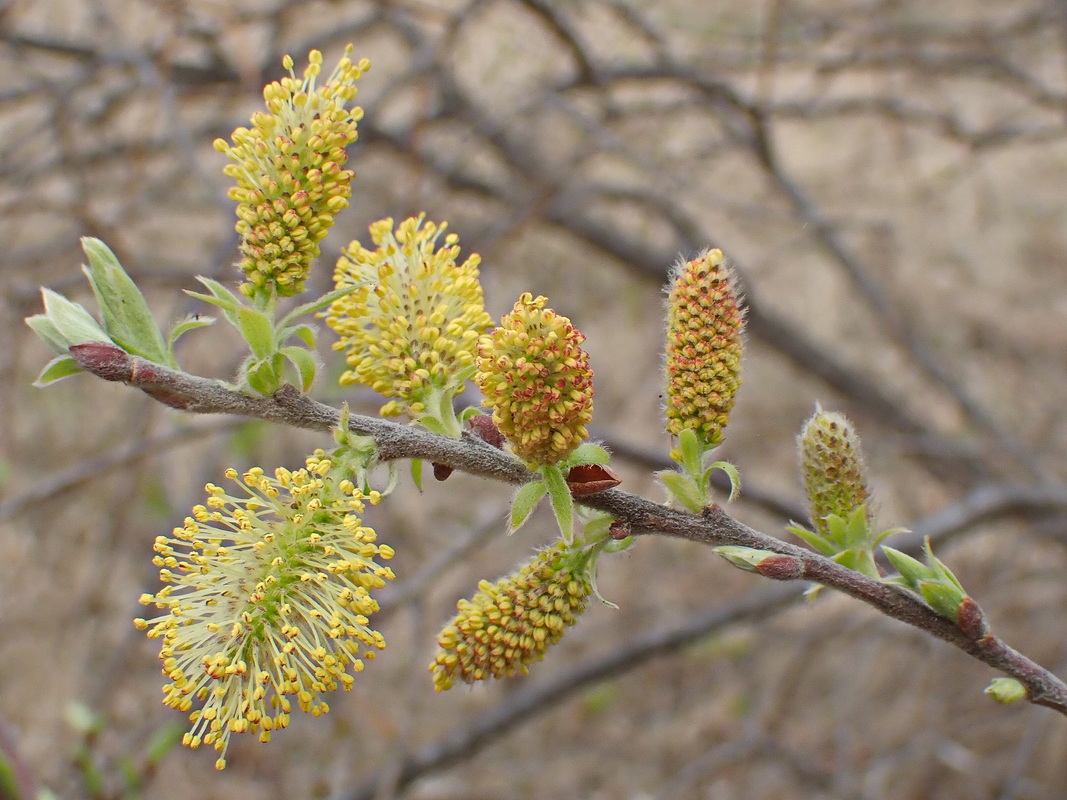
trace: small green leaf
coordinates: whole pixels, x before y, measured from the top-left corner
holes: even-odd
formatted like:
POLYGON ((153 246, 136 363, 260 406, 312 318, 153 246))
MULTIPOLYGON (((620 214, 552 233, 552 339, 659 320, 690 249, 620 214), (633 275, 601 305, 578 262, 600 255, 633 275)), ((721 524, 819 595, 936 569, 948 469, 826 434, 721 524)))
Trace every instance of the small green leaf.
POLYGON ((279 328, 284 328, 300 317, 320 310, 362 286, 368 285, 373 282, 369 280, 333 290, 313 300, 298 306, 283 317, 279 324, 279 328))
POLYGON ((883 545, 881 549, 883 553, 897 571, 908 587, 917 590, 921 582, 930 580, 934 576, 931 570, 916 559, 896 549, 883 545))
POLYGON ((540 500, 546 492, 548 488, 543 480, 535 480, 522 486, 516 494, 512 502, 509 517, 509 533, 514 533, 526 522, 540 500))
POLYGON ((270 396, 280 388, 280 380, 277 372, 274 368, 271 360, 264 360, 254 364, 248 371, 246 377, 249 387, 265 396, 270 396))
POLYGON ((89 281, 99 306, 105 329, 112 340, 129 353, 141 356, 151 361, 171 366, 163 337, 140 290, 124 270, 115 255, 101 240, 85 236, 82 240, 82 246, 89 262, 83 269, 89 281))
POLYGON ((759 565, 769 557, 777 555, 771 551, 742 546, 725 545, 712 548, 715 552, 735 566, 746 571, 756 572, 759 565))
POLYGON ((46 316, 63 345, 60 354, 65 353, 68 348, 73 345, 97 341, 102 342, 111 342, 105 331, 86 309, 51 290, 43 288, 42 293, 46 316))
POLYGON ((702 460, 704 451, 699 436, 692 428, 684 428, 679 435, 679 449, 681 456, 681 463, 686 473, 695 478, 702 473, 702 460))
POLYGON ((302 390, 305 392, 309 390, 315 378, 317 369, 317 363, 313 354, 304 348, 295 346, 283 347, 280 352, 295 366, 300 375, 302 390))
POLYGON ((636 539, 636 537, 631 535, 621 539, 613 539, 606 542, 603 548, 604 552, 611 553, 620 552, 630 547, 636 539))
POLYGON ((966 592, 957 578, 947 565, 933 554, 930 538, 926 537, 924 540, 924 550, 927 555, 927 562, 937 576, 956 587, 965 596, 966 592))
POLYGON ((1015 678, 999 677, 993 679, 984 692, 998 702, 1005 704, 1013 704, 1028 699, 1028 693, 1024 685, 1015 678))
POLYGON ((564 542, 570 544, 573 540, 574 512, 574 501, 562 472, 558 466, 552 465, 546 465, 540 468, 540 472, 547 487, 550 501, 564 542))
POLYGON ((65 355, 68 351, 68 346, 54 323, 45 314, 38 314, 25 318, 26 323, 48 347, 52 352, 58 355, 65 355))
POLYGON ((565 462, 568 466, 587 465, 585 464, 607 465, 610 461, 610 454, 603 446, 593 443, 588 442, 578 446, 568 457, 565 462))
POLYGON ((274 332, 270 318, 260 311, 247 306, 241 306, 237 311, 238 328, 243 337, 249 345, 252 352, 258 359, 269 359, 275 352, 274 332))
POLYGON ((477 363, 476 362, 467 367, 458 371, 452 377, 452 382, 460 387, 476 373, 478 368, 477 363))
POLYGON ((82 371, 71 356, 57 356, 47 364, 33 384, 34 387, 42 388, 57 382, 64 378, 82 371))
POLYGON ((724 472, 729 478, 731 487, 727 502, 732 501, 739 494, 741 486, 741 481, 739 473, 735 465, 727 461, 716 461, 707 467, 707 468, 702 474, 703 485, 707 486, 709 482, 711 473, 716 469, 724 472))
POLYGON ((316 347, 317 337, 316 329, 313 326, 304 324, 284 329, 283 334, 279 337, 281 341, 286 341, 291 336, 295 336, 301 340, 308 348, 312 348, 316 347))
POLYGON ((211 295, 207 295, 186 289, 186 294, 221 308, 229 321, 237 328, 236 310, 243 305, 237 296, 220 283, 204 276, 197 276, 197 280, 207 288, 211 295))
POLYGON ((865 547, 843 550, 833 556, 832 560, 852 570, 876 579, 881 579, 871 552, 865 547))
POLYGON ((833 556, 838 552, 838 548, 831 542, 817 533, 816 533, 792 521, 786 528, 790 532, 796 535, 810 545, 813 549, 822 554, 828 556, 833 556))
POLYGON ((423 473, 424 461, 421 459, 411 459, 411 474, 416 487, 421 493, 423 490, 423 473))
POLYGON ((167 349, 171 365, 177 365, 175 354, 175 346, 179 338, 186 333, 192 330, 213 325, 215 321, 215 318, 197 315, 187 317, 176 323, 168 335, 167 340, 167 349))
POLYGON ((704 506, 704 495, 690 478, 672 470, 666 470, 655 473, 673 498, 688 510, 694 513, 701 513, 704 506))
POLYGON ((966 595, 954 586, 934 581, 921 582, 918 588, 923 598, 929 606, 938 613, 954 622, 958 622, 958 613, 959 607, 966 595))

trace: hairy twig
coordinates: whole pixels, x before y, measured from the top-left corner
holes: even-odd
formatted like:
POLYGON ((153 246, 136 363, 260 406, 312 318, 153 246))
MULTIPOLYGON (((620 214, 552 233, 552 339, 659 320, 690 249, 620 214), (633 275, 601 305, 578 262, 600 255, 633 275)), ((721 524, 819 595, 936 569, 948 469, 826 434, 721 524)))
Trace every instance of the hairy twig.
MULTIPOLYGON (((871 605, 882 613, 943 640, 1024 684, 1030 701, 1067 715, 1067 683, 1006 644, 990 631, 978 603, 967 597, 960 606, 958 625, 934 611, 915 595, 861 574, 817 554, 755 530, 732 518, 717 505, 708 506, 701 515, 681 512, 614 488, 581 498, 583 504, 605 511, 626 522, 634 535, 666 535, 713 546, 731 545, 753 548, 775 554, 762 561, 757 571, 773 579, 810 581, 833 588, 871 605)), ((248 397, 215 381, 166 368, 126 353, 114 345, 96 342, 72 347, 71 354, 85 370, 110 381, 122 381, 175 408, 200 413, 226 413, 254 417, 303 429, 328 431, 340 424, 341 413, 300 393, 287 385, 270 397, 248 397)), ((441 463, 472 474, 514 484, 525 483, 534 476, 519 460, 473 437, 452 439, 376 418, 349 415, 350 431, 374 438, 382 461, 415 457, 441 463)))

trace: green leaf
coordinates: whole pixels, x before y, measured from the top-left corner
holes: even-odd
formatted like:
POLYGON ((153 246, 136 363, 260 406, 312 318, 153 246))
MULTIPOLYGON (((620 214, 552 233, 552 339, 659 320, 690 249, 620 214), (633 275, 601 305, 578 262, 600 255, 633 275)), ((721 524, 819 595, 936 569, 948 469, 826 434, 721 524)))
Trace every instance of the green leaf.
POLYGON ((279 327, 287 326, 300 317, 320 310, 362 286, 368 285, 373 282, 369 280, 333 290, 313 300, 296 307, 282 318, 279 323, 279 327))
POLYGON ((38 314, 25 318, 26 323, 48 347, 54 354, 63 355, 68 352, 68 346, 55 324, 45 314, 38 314))
POLYGON ((64 378, 82 371, 71 356, 57 356, 47 364, 33 384, 34 387, 42 388, 57 382, 64 378))
POLYGON ((566 460, 567 466, 573 466, 589 464, 604 465, 610 463, 610 454, 603 446, 593 443, 588 442, 578 446, 570 455, 566 460))
POLYGON ((229 321, 237 328, 236 310, 243 305, 239 298, 220 283, 204 276, 197 276, 197 280, 208 289, 211 295, 207 295, 186 289, 186 294, 221 308, 229 321))
POLYGON ((688 510, 694 513, 701 513, 704 506, 704 495, 690 478, 672 470, 666 470, 655 473, 673 498, 688 510))
POLYGON ((82 240, 82 246, 89 262, 83 269, 90 283, 100 309, 105 329, 112 340, 129 353, 141 356, 153 362, 172 366, 163 337, 152 315, 146 300, 134 282, 124 270, 112 251, 101 240, 85 236, 82 240))
POLYGON ((925 537, 924 542, 924 550, 927 555, 927 562, 937 576, 956 587, 965 596, 966 592, 957 578, 947 565, 934 555, 929 537, 925 537))
POLYGON ((255 363, 247 372, 246 379, 249 387, 265 396, 270 396, 280 388, 280 381, 277 371, 273 368, 272 360, 268 359, 255 363))
POLYGON ((312 326, 307 324, 290 327, 284 329, 279 339, 281 341, 287 341, 291 336, 295 336, 301 340, 308 348, 315 348, 317 340, 317 334, 316 329, 312 326))
POLYGON ((544 495, 548 488, 543 480, 535 480, 522 486, 518 491, 513 499, 509 515, 509 533, 514 533, 526 522, 540 500, 544 495))
POLYGON ((539 470, 547 487, 550 501, 564 542, 570 544, 573 540, 574 512, 574 501, 561 469, 554 465, 545 465, 539 470))
POLYGON ((847 568, 876 579, 881 579, 877 567, 870 551, 865 547, 843 550, 831 559, 847 568))
POLYGON ((830 541, 818 534, 792 521, 786 528, 790 532, 796 535, 810 545, 813 549, 822 554, 828 556, 833 556, 838 552, 838 548, 830 541))
POLYGON ((739 494, 741 486, 741 481, 739 473, 735 465, 727 461, 716 461, 707 467, 707 468, 702 474, 702 482, 703 486, 707 486, 710 480, 710 476, 713 471, 717 469, 722 471, 729 477, 731 489, 727 501, 732 501, 739 494))
POLYGON ((177 341, 180 337, 189 331, 213 325, 215 322, 215 318, 197 315, 193 316, 191 315, 179 321, 171 330, 167 338, 167 348, 172 362, 174 362, 174 348, 177 341))
POLYGON ((259 359, 269 359, 275 352, 274 330, 270 318, 262 312, 247 306, 242 306, 237 309, 238 330, 249 345, 254 355, 259 359))
POLYGON ((1024 685, 1015 678, 999 677, 993 679, 984 692, 999 703, 1008 704, 1017 703, 1027 699, 1028 693, 1024 685))
POLYGON ((300 375, 302 390, 305 392, 309 390, 315 378, 317 369, 317 363, 313 354, 304 348, 295 346, 283 347, 280 352, 295 366, 300 375))
POLYGON ((105 331, 86 309, 51 290, 43 288, 42 293, 46 317, 52 324, 52 329, 62 344, 61 354, 65 353, 70 346, 90 342, 111 342, 105 331))
POLYGON ((777 555, 771 551, 742 546, 724 545, 712 548, 715 552, 735 566, 748 572, 756 572, 759 565, 769 557, 777 555))
POLYGON ((421 493, 423 490, 423 473, 424 461, 421 459, 411 459, 411 472, 414 484, 421 493))
POLYGON ((958 624, 958 613, 959 607, 966 595, 954 586, 939 582, 931 581, 921 582, 918 588, 925 602, 938 613, 958 624))
POLYGON ((702 459, 704 451, 699 436, 692 428, 684 428, 679 435, 679 449, 681 456, 681 463, 685 471, 695 479, 702 471, 702 459))
POLYGON ((919 584, 934 577, 932 570, 914 558, 893 548, 883 545, 881 549, 883 553, 904 580, 905 585, 913 589, 918 589, 919 584))

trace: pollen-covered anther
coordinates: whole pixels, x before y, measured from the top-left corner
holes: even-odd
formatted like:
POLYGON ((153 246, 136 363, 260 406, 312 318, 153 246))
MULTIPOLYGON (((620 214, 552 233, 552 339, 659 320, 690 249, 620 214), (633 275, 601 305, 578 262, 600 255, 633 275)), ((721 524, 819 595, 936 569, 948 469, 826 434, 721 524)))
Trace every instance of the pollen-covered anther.
POLYGON ((586 424, 591 419, 594 393, 588 355, 580 346, 585 338, 568 319, 545 307, 547 298, 524 293, 494 331, 480 339, 475 379, 484 394, 483 406, 492 410, 493 422, 520 458, 532 465, 557 464, 587 438, 586 424))
POLYGON ((721 250, 711 249, 694 260, 679 264, 673 270, 669 291, 666 348, 666 405, 667 431, 674 436, 687 428, 694 429, 708 447, 720 444, 741 380, 740 373, 744 316, 734 274, 724 261, 721 250))

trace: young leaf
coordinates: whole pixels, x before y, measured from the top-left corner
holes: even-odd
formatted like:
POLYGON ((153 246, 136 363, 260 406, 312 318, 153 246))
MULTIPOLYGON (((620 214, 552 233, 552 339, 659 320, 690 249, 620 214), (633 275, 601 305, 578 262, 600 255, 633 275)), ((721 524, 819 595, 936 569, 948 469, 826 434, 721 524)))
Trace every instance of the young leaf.
POLYGON ((684 428, 679 435, 679 450, 681 454, 681 463, 686 473, 692 476, 700 475, 703 450, 698 435, 692 428, 684 428))
POLYGON ((920 583, 919 589, 923 598, 929 606, 938 613, 954 622, 958 622, 959 616, 959 607, 966 595, 954 586, 938 582, 929 581, 920 583))
POLYGON ((540 470, 547 488, 550 501, 564 542, 569 544, 573 541, 574 505, 572 495, 560 468, 554 465, 544 465, 540 470))
POLYGON ((96 341, 103 342, 111 342, 110 338, 86 309, 51 290, 43 288, 42 293, 46 317, 51 323, 62 344, 61 355, 72 345, 96 341))
POLYGON ((741 486, 741 480, 736 466, 727 461, 716 461, 710 465, 702 474, 703 485, 707 486, 712 472, 717 469, 723 471, 728 477, 730 481, 730 493, 727 499, 728 502, 733 500, 739 494, 741 486))
POLYGON ((704 497, 691 479, 686 476, 672 470, 666 470, 655 473, 668 491, 670 495, 688 510, 694 513, 700 513, 704 505, 704 497))
POLYGON ((83 269, 89 281, 99 306, 105 329, 112 340, 126 351, 154 362, 171 366, 163 337, 140 290, 124 270, 112 251, 101 240, 85 236, 82 240, 82 246, 89 262, 83 269))
POLYGON ((55 357, 47 364, 33 384, 35 387, 42 388, 52 384, 64 378, 82 371, 74 359, 68 355, 55 357))
POLYGON ((316 299, 296 307, 281 319, 278 326, 280 328, 286 327, 299 318, 306 315, 320 310, 362 286, 370 284, 372 282, 368 280, 333 290, 316 299))
POLYGON ((815 532, 811 531, 795 522, 791 522, 786 528, 789 531, 805 541, 815 550, 820 553, 827 556, 832 556, 839 550, 836 546, 828 540, 815 532))
POLYGON ((602 446, 597 444, 587 442, 580 445, 571 453, 566 460, 566 464, 572 466, 592 464, 601 465, 605 465, 609 463, 610 459, 610 455, 606 449, 602 446))
POLYGON ((259 359, 268 359, 275 353, 275 347, 273 327, 269 318, 263 313, 253 308, 246 306, 241 306, 237 311, 238 328, 254 354, 259 359))
POLYGON ((314 355, 306 349, 295 346, 283 347, 280 352, 295 366, 300 375, 302 390, 306 392, 311 386, 316 376, 317 364, 314 355))
POLYGON ((543 480, 535 480, 524 485, 520 488, 513 499, 510 511, 508 528, 510 533, 517 531, 527 520, 540 500, 544 495, 548 488, 543 480))
POLYGON ((929 580, 934 576, 932 571, 916 559, 898 550, 882 545, 882 552, 898 572, 907 586, 913 589, 918 589, 920 582, 929 580))
POLYGON ((189 331, 214 324, 215 318, 196 315, 187 317, 179 321, 171 330, 167 338, 167 347, 172 363, 174 360, 174 348, 177 341, 180 337, 189 331))
POLYGON ((424 461, 421 459, 411 459, 411 472, 414 484, 421 493, 423 490, 423 473, 424 461))
POLYGON ((50 349, 58 355, 66 354, 69 346, 53 321, 43 314, 38 314, 25 318, 25 322, 50 349))
POLYGON ((236 296, 220 283, 204 276, 197 276, 197 280, 205 286, 211 294, 207 295, 186 289, 186 294, 221 308, 229 321, 237 328, 236 310, 243 304, 236 296))
POLYGON ((271 396, 280 386, 280 380, 271 360, 264 360, 256 364, 247 374, 247 384, 254 390, 265 396, 271 396))

